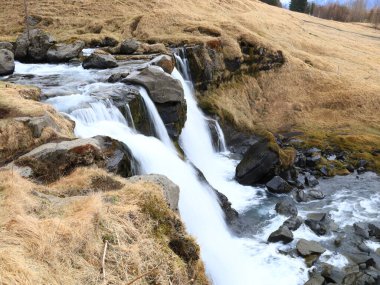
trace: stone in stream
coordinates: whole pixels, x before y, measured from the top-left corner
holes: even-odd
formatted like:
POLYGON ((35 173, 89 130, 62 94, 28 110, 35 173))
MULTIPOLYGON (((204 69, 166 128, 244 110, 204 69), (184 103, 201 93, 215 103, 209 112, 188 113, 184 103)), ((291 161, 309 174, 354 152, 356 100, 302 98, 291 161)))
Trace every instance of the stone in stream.
POLYGON ((174 69, 175 65, 175 62, 172 57, 171 57, 167 55, 161 55, 157 57, 156 57, 152 60, 149 62, 153 65, 161 67, 166 73, 171 74, 174 69))
POLYGON ((2 76, 9 75, 13 73, 15 69, 14 57, 13 52, 7 49, 0 49, 0 76, 2 76))
POLYGON ((298 212, 296 205, 293 199, 289 197, 286 197, 286 198, 282 200, 275 205, 275 209, 278 214, 286 216, 297 216, 298 212))
POLYGON ((289 193, 294 188, 290 185, 283 179, 279 176, 274 176, 270 181, 266 183, 266 186, 270 192, 278 194, 289 193))
POLYGON ((326 214, 327 213, 312 213, 307 215, 307 219, 305 220, 305 224, 315 233, 318 235, 324 235, 328 232, 329 228, 330 221, 326 214))
POLYGON ((344 271, 336 267, 326 263, 323 263, 322 266, 322 270, 321 274, 325 279, 327 283, 343 284, 342 283, 342 282, 346 274, 344 271))
POLYGON ((130 75, 121 82, 129 84, 137 84, 145 87, 150 97, 155 104, 160 115, 168 131, 169 136, 174 140, 178 139, 187 118, 186 114, 187 108, 186 102, 184 98, 184 92, 180 81, 175 79, 161 69, 155 66, 150 66, 130 75))
POLYGON ((306 173, 305 176, 305 185, 309 186, 310 187, 314 187, 318 185, 319 183, 317 179, 312 175, 310 173, 306 173))
POLYGON ((371 223, 369 223, 368 225, 369 231, 369 235, 372 237, 376 237, 374 238, 380 239, 380 228, 379 224, 371 223))
POLYGON ((305 257, 306 256, 313 254, 315 254, 320 255, 326 251, 326 249, 318 243, 314 241, 308 241, 304 239, 300 239, 297 243, 296 248, 300 255, 305 257))
POLYGON ((83 61, 82 65, 84 69, 103 69, 114 68, 118 66, 116 59, 112 55, 107 53, 103 51, 97 50, 88 57, 83 61))
POLYGON ((304 285, 321 285, 325 284, 325 280, 324 277, 317 273, 318 274, 313 274, 310 278, 304 285))
POLYGON ((354 226, 355 234, 356 234, 366 239, 369 239, 369 231, 368 224, 364 223, 354 223, 353 228, 354 226))
POLYGON ((24 62, 32 62, 37 63, 46 62, 47 58, 47 53, 49 49, 55 42, 53 38, 48 34, 41 30, 37 29, 33 29, 29 31, 29 35, 26 31, 18 37, 15 44, 15 59, 24 62))
POLYGON ((278 242, 280 241, 284 243, 284 244, 291 243, 289 242, 293 241, 293 233, 285 226, 281 226, 279 229, 273 232, 272 232, 268 238, 268 242, 278 242))
POLYGON ((352 273, 347 275, 344 277, 342 285, 376 285, 380 283, 380 279, 378 278, 375 279, 374 277, 366 273, 362 272, 355 272, 357 273, 352 273))
POLYGON ((132 54, 137 51, 140 45, 140 43, 134 39, 128 39, 121 42, 120 47, 120 53, 123 54, 128 55, 132 54))
POLYGON ((303 221, 301 217, 295 216, 293 216, 284 221, 283 226, 285 226, 292 231, 295 231, 302 225, 303 221))
POLYGON ((130 73, 126 72, 122 72, 124 73, 116 73, 111 75, 107 80, 107 82, 112 83, 120 82, 122 80, 126 78, 130 73))
POLYGON ((49 48, 47 52, 47 56, 48 62, 54 63, 63 62, 67 62, 72 59, 79 57, 80 54, 82 50, 85 46, 85 42, 77 40, 73 43, 69 44, 66 44, 62 43, 56 44, 49 48))

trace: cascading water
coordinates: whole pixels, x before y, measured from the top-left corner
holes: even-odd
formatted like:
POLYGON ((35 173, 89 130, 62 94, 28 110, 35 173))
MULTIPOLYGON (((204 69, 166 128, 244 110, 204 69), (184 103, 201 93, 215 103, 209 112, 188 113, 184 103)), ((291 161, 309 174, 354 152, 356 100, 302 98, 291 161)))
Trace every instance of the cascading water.
MULTIPOLYGON (((133 128, 133 120, 126 120, 117 108, 113 104, 110 95, 122 91, 124 85, 103 83, 110 73, 84 70, 79 66, 61 65, 32 65, 16 64, 16 73, 9 81, 25 84, 34 84, 40 86, 45 94, 62 94, 67 95, 48 99, 47 103, 54 105, 58 110, 67 114, 76 122, 75 133, 81 137, 90 137, 98 135, 105 135, 121 141, 128 145, 139 164, 139 173, 157 173, 166 175, 181 188, 179 205, 180 213, 189 233, 195 237, 201 248, 201 255, 206 267, 207 272, 215 285, 282 284, 286 285, 303 284, 307 278, 307 271, 303 260, 286 256, 278 253, 279 249, 287 251, 295 247, 295 242, 285 246, 278 244, 267 244, 266 240, 269 234, 280 226, 285 218, 274 214, 274 202, 268 199, 262 189, 242 186, 233 180, 236 162, 229 158, 229 153, 225 148, 221 154, 214 150, 207 119, 198 107, 194 94, 186 59, 183 52, 181 57, 177 56, 180 73, 176 68, 171 75, 182 83, 188 108, 187 121, 180 138, 180 144, 189 163, 181 160, 175 152, 160 116, 145 90, 140 89, 157 135, 161 140, 139 134, 133 128), (204 175, 210 185, 226 195, 242 216, 247 217, 247 213, 254 212, 249 218, 254 223, 260 224, 257 231, 240 239, 230 232, 224 220, 223 214, 213 190, 198 179, 197 173, 191 165, 195 165, 204 175), (22 74, 34 74, 33 78, 22 74)), ((341 184, 337 183, 335 193, 327 203, 336 221, 348 224, 352 221, 377 219, 379 195, 375 193, 371 195, 363 190, 352 192, 346 182, 351 186, 361 182, 353 176, 352 181, 342 178, 341 184), (339 193, 341 187, 348 190, 339 193), (354 210, 348 207, 355 204, 354 210)), ((322 241, 304 225, 294 233, 295 240, 302 237, 322 241)), ((321 257, 326 261, 341 267, 348 262, 343 257, 330 253, 321 257)), ((305 216, 309 211, 311 206, 318 210, 326 207, 326 202, 320 201, 314 204, 300 205, 300 215, 305 216)), ((364 189, 375 189, 379 182, 379 178, 375 174, 371 181, 364 189)), ((224 142, 223 133, 219 128, 219 141, 224 142)), ((368 243, 368 246, 375 248, 376 244, 368 243)))

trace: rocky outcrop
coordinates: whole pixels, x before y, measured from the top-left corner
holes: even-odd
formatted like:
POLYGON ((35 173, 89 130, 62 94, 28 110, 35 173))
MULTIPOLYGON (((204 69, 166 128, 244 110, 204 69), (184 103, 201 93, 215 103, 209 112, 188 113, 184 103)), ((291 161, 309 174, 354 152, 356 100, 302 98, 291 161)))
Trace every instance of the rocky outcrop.
POLYGON ((15 59, 16 59, 22 62, 47 62, 47 54, 48 50, 52 47, 54 43, 54 39, 49 35, 43 31, 38 29, 33 29, 29 31, 29 33, 25 32, 18 37, 15 44, 15 59))
POLYGON ((13 73, 15 68, 14 57, 13 52, 7 49, 0 49, 0 76, 8 75, 13 73))
POLYGON ((187 108, 181 83, 163 71, 159 68, 152 66, 150 66, 138 72, 131 74, 121 82, 140 85, 146 88, 150 97, 155 104, 160 115, 166 127, 171 138, 177 140, 186 121, 186 112, 187 108))
POLYGON ((66 62, 72 59, 79 57, 80 54, 85 45, 86 44, 82 41, 76 41, 73 43, 69 44, 59 43, 61 44, 56 44, 49 48, 47 52, 47 58, 49 62, 66 62))
POLYGON ((276 173, 280 162, 278 154, 270 148, 269 141, 266 139, 261 139, 253 144, 244 155, 243 158, 236 168, 236 172, 235 176, 237 181, 241 184, 246 185, 253 185, 257 183, 265 183, 269 181, 276 173))
POLYGON ((118 66, 117 62, 114 56, 103 51, 97 50, 97 51, 93 53, 83 61, 82 65, 84 69, 103 69, 114 68, 118 66))
POLYGON ((42 145, 15 160, 12 164, 15 168, 22 176, 35 179, 40 182, 46 183, 50 183, 57 180, 61 177, 70 174, 76 167, 93 165, 97 165, 101 167, 105 167, 108 171, 116 173, 125 177, 132 175, 134 166, 132 157, 130 151, 124 144, 106 137, 96 137, 89 139, 78 139, 70 141, 65 141, 58 143, 50 143, 42 145))

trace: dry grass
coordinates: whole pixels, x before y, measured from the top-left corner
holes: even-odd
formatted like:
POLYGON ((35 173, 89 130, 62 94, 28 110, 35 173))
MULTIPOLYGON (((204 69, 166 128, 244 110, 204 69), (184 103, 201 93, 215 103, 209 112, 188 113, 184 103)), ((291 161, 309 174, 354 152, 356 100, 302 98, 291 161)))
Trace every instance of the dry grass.
POLYGON ((22 86, 6 83, 0 81, 0 165, 8 161, 18 155, 26 152, 40 145, 49 141, 63 139, 69 139, 74 137, 73 131, 74 123, 68 120, 63 117, 51 106, 38 102, 40 95, 40 90, 34 87, 22 86), (37 136, 33 133, 33 129, 27 121, 31 118, 37 118, 39 117, 46 117, 50 121, 50 125, 43 128, 41 133, 37 136))
MULTIPOLYGON (((167 233, 159 236, 155 234, 160 226, 151 211, 146 211, 146 205, 152 201, 160 207, 161 219, 166 222, 168 227, 176 224, 175 232, 190 241, 176 214, 169 209, 164 200, 160 187, 154 184, 141 182, 132 183, 119 177, 110 175, 99 169, 92 168, 88 169, 78 169, 69 176, 47 187, 35 184, 7 171, 0 171, 0 284, 126 284, 142 274, 149 273, 132 284, 208 284, 204 272, 203 266, 200 260, 184 261, 169 248, 168 243, 172 236, 167 233), (97 190, 92 182, 101 179, 117 182, 117 189, 109 187, 106 192, 97 190), (101 271, 104 246, 106 241, 108 245, 105 261, 105 281, 101 271), (80 194, 87 191, 86 195, 80 194)), ((192 247, 197 247, 192 240, 192 247)))

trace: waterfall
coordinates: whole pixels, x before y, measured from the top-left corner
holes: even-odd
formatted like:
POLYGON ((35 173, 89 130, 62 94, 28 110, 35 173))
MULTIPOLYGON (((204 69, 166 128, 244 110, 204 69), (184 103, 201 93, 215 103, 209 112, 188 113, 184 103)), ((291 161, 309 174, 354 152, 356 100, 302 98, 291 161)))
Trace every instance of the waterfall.
POLYGON ((134 130, 136 129, 133 119, 133 118, 129 104, 126 104, 126 113, 127 119, 129 122, 131 126, 134 130))

